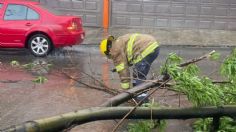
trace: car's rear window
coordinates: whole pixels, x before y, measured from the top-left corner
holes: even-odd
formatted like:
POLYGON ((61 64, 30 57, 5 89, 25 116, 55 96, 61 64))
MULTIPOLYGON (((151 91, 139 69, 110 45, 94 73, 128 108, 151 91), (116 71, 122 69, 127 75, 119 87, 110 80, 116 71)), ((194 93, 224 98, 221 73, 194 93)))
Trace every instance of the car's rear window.
POLYGON ((55 15, 64 15, 66 14, 62 12, 55 9, 52 8, 54 7, 50 7, 46 5, 40 4, 40 6, 44 9, 45 9, 51 13, 55 15))

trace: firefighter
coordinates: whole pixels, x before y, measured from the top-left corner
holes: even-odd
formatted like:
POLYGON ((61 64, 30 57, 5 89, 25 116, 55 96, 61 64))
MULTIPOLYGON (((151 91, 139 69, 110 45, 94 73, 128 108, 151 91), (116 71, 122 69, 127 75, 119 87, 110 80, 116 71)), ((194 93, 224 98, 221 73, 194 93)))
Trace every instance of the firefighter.
MULTIPOLYGON (((112 60, 115 66, 115 69, 113 69, 113 72, 117 72, 119 75, 121 83, 121 87, 124 89, 128 89, 132 87, 131 84, 132 84, 134 88, 136 86, 142 83, 146 80, 146 77, 150 69, 150 67, 154 60, 158 57, 159 53, 159 44, 153 36, 146 34, 141 34, 136 33, 132 34, 128 34, 118 37, 117 39, 112 36, 110 36, 106 39, 102 40, 100 44, 100 50, 102 54, 106 55, 106 57, 112 60), (129 67, 133 65, 133 79, 132 83, 130 84, 131 79, 130 74, 129 67)), ((147 95, 148 94, 144 93, 137 96, 135 100, 139 101, 147 96, 147 95)), ((148 98, 147 100, 144 100, 144 102, 148 102, 148 98)))

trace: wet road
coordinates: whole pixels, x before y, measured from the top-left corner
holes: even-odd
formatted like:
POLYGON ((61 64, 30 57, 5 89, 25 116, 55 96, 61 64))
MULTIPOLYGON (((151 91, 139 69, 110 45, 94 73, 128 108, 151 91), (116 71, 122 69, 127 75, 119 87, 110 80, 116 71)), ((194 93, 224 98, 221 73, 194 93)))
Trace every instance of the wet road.
MULTIPOLYGON (((18 61, 23 64, 30 63, 36 63, 40 61, 48 63, 52 63, 54 66, 54 68, 70 67, 72 64, 77 66, 81 68, 81 66, 83 67, 82 71, 87 72, 94 72, 97 74, 105 74, 103 73, 99 73, 99 69, 98 71, 97 68, 100 69, 108 68, 112 69, 113 67, 111 62, 107 60, 103 57, 100 54, 97 46, 88 46, 83 45, 74 47, 70 48, 62 49, 57 50, 45 58, 37 58, 33 56, 26 50, 4 50, 0 49, 0 62, 5 63, 9 63, 14 60, 18 61)), ((220 53, 221 55, 221 60, 226 56, 229 54, 233 47, 193 47, 179 46, 181 47, 175 46, 162 46, 161 51, 158 58, 154 63, 152 67, 152 68, 155 72, 159 70, 160 66, 165 60, 167 56, 170 52, 176 53, 180 56, 184 58, 184 60, 195 58, 210 52, 210 51, 214 50, 220 53)), ((211 67, 216 67, 217 69, 217 64, 219 67, 219 63, 212 62, 212 61, 205 60, 198 63, 197 63, 203 71, 204 74, 212 74, 213 70, 218 70, 214 68, 211 67), (208 63, 204 62, 208 61, 208 63)))
MULTIPOLYGON (((81 109, 97 106, 112 96, 110 95, 99 91, 86 88, 65 77, 61 72, 64 71, 77 78, 81 81, 87 82, 93 85, 94 81, 87 74, 104 81, 104 83, 111 87, 119 88, 119 83, 118 74, 109 72, 113 67, 112 62, 101 56, 96 46, 86 46, 82 45, 77 47, 62 49, 54 52, 46 58, 37 58, 33 56, 26 50, 0 50, 0 128, 4 128, 9 125, 16 124, 26 121, 54 115, 81 109), (40 66, 30 70, 27 70, 23 68, 13 67, 9 64, 13 61, 18 61, 21 65, 30 63, 40 65, 40 66), (36 84, 31 81, 38 75, 43 75, 47 77, 48 81, 44 84, 36 84), (39 67, 45 64, 52 64, 52 68, 39 67)), ((166 57, 170 52, 176 53, 187 60, 188 59, 195 58, 214 50, 221 53, 222 59, 229 54, 232 48, 228 47, 219 48, 215 47, 203 47, 205 48, 193 47, 162 46, 160 55, 152 66, 150 73, 159 73, 160 65, 163 64, 166 57)), ((163 105, 179 106, 184 107, 190 105, 183 96, 180 101, 178 96, 167 96, 173 94, 164 90, 159 90, 157 94, 153 98, 163 105)), ((100 121, 102 122, 91 123, 83 125, 72 130, 72 131, 109 132, 114 127, 115 123, 114 121, 100 121)), ((201 67, 203 75, 208 75, 215 79, 220 79, 218 75, 219 62, 207 61, 206 60, 196 63, 201 67)), ((189 124, 184 121, 171 121, 168 127, 167 131, 175 130, 176 132, 191 131, 189 124)))

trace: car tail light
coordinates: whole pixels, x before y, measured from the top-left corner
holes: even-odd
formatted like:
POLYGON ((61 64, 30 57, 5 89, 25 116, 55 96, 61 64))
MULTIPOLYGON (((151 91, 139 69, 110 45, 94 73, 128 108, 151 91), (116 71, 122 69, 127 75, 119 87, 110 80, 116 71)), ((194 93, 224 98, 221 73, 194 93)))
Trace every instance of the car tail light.
POLYGON ((70 22, 72 23, 67 27, 68 30, 73 31, 78 30, 78 24, 74 21, 70 22))

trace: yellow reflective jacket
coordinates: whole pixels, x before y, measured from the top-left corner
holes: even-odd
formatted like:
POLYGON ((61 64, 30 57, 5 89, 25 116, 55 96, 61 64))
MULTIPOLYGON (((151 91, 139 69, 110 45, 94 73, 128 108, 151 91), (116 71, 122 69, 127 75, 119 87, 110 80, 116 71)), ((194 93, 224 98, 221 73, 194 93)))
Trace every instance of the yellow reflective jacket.
POLYGON ((122 88, 126 89, 130 88, 130 84, 129 86, 130 81, 130 77, 129 66, 130 66, 139 62, 144 58, 155 50, 159 45, 159 44, 153 36, 145 34, 127 34, 122 36, 121 36, 114 41, 113 40, 111 51, 110 49, 111 59, 112 59, 118 73, 120 77, 121 83, 122 88))

